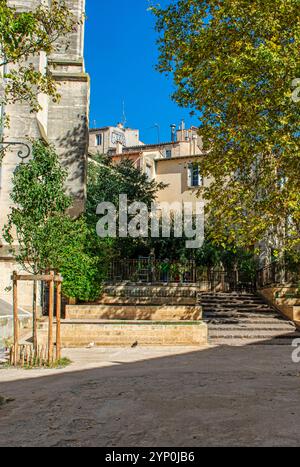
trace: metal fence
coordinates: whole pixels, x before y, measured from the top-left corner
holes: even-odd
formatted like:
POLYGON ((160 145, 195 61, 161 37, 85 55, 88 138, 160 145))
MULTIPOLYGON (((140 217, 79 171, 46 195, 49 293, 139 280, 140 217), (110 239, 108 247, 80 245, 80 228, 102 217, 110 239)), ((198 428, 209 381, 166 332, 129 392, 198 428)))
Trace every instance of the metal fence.
POLYGON ((277 262, 272 262, 271 264, 263 268, 258 271, 257 279, 257 283, 260 288, 277 285, 289 284, 298 285, 300 281, 300 267, 292 269, 290 266, 277 262))
POLYGON ((120 282, 143 283, 171 283, 194 284, 200 285, 203 290, 214 291, 223 291, 227 292, 234 291, 254 291, 256 282, 254 277, 250 274, 245 272, 234 270, 226 270, 218 268, 209 268, 198 265, 194 260, 184 262, 172 261, 173 262, 142 258, 142 259, 113 261, 110 266, 109 278, 107 279, 112 283, 120 282))
POLYGON ((109 281, 116 282, 126 281, 131 282, 157 283, 161 282, 168 283, 196 283, 198 280, 198 272, 196 264, 194 261, 190 261, 182 263, 177 262, 161 261, 149 259, 125 260, 113 261, 110 266, 109 277, 109 281))

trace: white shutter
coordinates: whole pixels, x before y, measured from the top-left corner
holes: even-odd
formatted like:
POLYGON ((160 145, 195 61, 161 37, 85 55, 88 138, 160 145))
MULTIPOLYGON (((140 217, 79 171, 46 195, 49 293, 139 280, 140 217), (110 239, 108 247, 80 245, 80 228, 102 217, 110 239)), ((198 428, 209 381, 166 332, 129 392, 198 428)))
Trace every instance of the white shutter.
POLYGON ((193 166, 190 164, 188 164, 187 169, 187 179, 188 187, 192 187, 192 180, 193 166))
POLYGON ((203 186, 203 179, 200 169, 199 165, 198 167, 198 184, 199 188, 201 186, 203 186))

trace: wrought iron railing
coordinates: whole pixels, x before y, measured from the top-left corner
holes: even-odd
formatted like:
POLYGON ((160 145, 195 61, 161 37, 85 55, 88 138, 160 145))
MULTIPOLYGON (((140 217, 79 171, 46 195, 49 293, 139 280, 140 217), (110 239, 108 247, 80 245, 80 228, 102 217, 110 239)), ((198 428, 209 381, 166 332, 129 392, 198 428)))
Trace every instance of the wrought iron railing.
POLYGON ((127 259, 125 260, 113 261, 110 266, 109 276, 109 280, 115 282, 123 281, 134 282, 156 283, 160 282, 171 283, 194 283, 198 281, 198 270, 195 261, 190 261, 182 263, 177 262, 161 261, 150 259, 127 259))
POLYGON ((118 282, 147 283, 171 283, 194 284, 201 285, 203 290, 214 291, 254 291, 256 282, 255 277, 247 272, 232 270, 228 270, 217 268, 210 268, 199 265, 194 261, 168 261, 156 260, 149 258, 141 259, 130 259, 113 261, 110 266, 108 281, 114 283, 118 282))
POLYGON ((268 286, 288 284, 298 285, 300 281, 300 266, 292 268, 288 265, 280 262, 272 262, 272 263, 260 269, 259 270, 257 276, 257 284, 259 288, 268 287, 268 286))

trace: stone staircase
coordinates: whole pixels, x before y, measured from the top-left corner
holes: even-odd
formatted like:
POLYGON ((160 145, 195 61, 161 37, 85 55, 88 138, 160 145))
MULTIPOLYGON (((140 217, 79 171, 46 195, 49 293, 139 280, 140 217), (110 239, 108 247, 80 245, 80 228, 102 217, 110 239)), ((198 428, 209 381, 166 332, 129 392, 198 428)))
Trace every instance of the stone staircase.
MULTIPOLYGON (((121 284, 108 285, 98 303, 90 303, 66 306, 65 318, 61 324, 62 347, 83 347, 90 344, 97 346, 107 346, 166 345, 198 346, 207 345, 207 326, 202 320, 202 309, 198 302, 199 289, 197 285, 184 285, 180 284, 168 285, 162 284, 152 285, 120 283, 121 284)), ((39 333, 39 338, 45 341, 47 324, 45 322, 39 333)))
POLYGON ((127 284, 122 284, 106 287, 102 296, 98 303, 87 304, 83 305, 72 305, 66 307, 66 319, 117 320, 132 321, 136 320, 149 321, 197 321, 202 319, 202 310, 198 303, 198 288, 194 286, 176 286, 159 285, 127 284))
POLYGON ((273 308, 269 305, 265 303, 263 299, 257 295, 252 294, 232 293, 208 293, 201 295, 201 304, 203 308, 203 314, 204 320, 208 325, 209 339, 209 343, 213 345, 245 345, 249 344, 272 345, 291 345, 293 340, 300 337, 300 332, 297 331, 293 322, 287 320, 283 317, 273 308))

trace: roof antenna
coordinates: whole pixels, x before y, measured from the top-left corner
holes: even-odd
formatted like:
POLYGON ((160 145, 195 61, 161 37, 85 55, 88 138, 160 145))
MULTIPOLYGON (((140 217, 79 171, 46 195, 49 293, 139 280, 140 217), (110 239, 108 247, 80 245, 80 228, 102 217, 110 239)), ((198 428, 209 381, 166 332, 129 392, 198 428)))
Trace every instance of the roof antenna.
POLYGON ((160 128, 159 124, 156 123, 153 128, 156 128, 157 130, 157 134, 158 144, 160 144, 160 128))
POLYGON ((95 119, 93 122, 93 123, 95 130, 97 127, 97 125, 96 127, 97 123, 95 119))
POLYGON ((122 104, 123 106, 122 124, 125 129, 127 121, 126 117, 125 108, 125 102, 124 99, 122 104))

